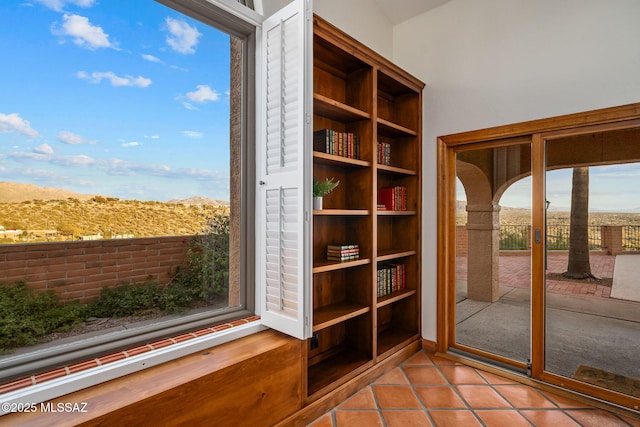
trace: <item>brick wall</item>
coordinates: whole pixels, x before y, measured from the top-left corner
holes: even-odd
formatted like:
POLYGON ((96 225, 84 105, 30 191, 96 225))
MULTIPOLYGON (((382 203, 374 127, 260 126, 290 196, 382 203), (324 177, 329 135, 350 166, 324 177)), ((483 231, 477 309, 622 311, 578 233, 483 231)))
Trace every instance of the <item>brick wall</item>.
POLYGON ((13 245, 0 245, 0 284, 9 284, 19 281, 25 281, 29 288, 40 291, 53 290, 59 295, 61 301, 78 300, 83 303, 91 300, 98 295, 103 287, 117 286, 123 283, 140 282, 152 280, 162 284, 166 283, 177 266, 183 265, 191 236, 176 236, 138 239, 126 239, 13 245))

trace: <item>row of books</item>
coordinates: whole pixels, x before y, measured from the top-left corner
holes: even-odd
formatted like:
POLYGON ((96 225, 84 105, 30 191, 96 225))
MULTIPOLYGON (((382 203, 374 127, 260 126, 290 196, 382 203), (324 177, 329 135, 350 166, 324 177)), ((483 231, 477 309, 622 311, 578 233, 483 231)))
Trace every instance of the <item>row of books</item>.
POLYGON ((382 165, 389 166, 391 165, 391 144, 382 142, 377 142, 377 163, 382 165))
POLYGON ((313 132, 313 150, 325 153, 353 159, 360 159, 360 137, 350 132, 341 132, 330 129, 324 129, 313 132))
POLYGON ((406 288, 406 269, 404 264, 388 264, 379 267, 377 270, 377 297, 381 297, 406 288))
POLYGON ((400 186, 396 186, 394 187, 384 187, 379 189, 378 194, 378 210, 407 211, 407 194, 406 187, 400 186))
POLYGON ((332 261, 337 261, 341 262, 359 259, 359 246, 356 244, 346 244, 342 245, 327 245, 327 260, 332 261))

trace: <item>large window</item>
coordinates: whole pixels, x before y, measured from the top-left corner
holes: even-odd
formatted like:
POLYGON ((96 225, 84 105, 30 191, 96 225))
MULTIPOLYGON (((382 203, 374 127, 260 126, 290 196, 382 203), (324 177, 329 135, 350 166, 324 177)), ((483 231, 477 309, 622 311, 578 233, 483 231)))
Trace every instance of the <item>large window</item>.
POLYGON ((5 66, 0 68, 0 254, 0 307, 4 313, 0 322, 0 382, 95 354, 97 348, 102 354, 253 312, 254 242, 254 135, 253 80, 255 27, 205 1, 162 1, 170 7, 151 1, 130 3, 87 0, 10 0, 0 4, 0 38, 5 66))

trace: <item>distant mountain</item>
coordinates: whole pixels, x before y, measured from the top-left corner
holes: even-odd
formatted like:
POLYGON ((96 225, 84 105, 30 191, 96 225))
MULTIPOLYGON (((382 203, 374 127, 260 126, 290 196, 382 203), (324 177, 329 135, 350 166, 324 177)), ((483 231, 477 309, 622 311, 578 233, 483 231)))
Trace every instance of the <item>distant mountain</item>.
POLYGON ((26 184, 10 182, 0 182, 0 203, 18 203, 33 200, 64 200, 68 198, 74 198, 80 200, 87 200, 93 198, 95 194, 82 194, 71 191, 49 187, 42 187, 31 184, 26 184))
POLYGON ((165 203, 172 204, 195 205, 200 205, 221 206, 225 206, 229 205, 229 202, 203 197, 193 197, 185 199, 173 199, 165 203))

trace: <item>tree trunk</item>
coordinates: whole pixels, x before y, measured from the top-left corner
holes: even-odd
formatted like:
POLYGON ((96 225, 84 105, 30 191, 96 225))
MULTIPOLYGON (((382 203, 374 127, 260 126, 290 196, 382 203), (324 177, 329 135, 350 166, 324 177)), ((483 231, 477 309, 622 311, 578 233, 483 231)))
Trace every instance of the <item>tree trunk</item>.
POLYGON ((569 251, 567 271, 563 275, 570 278, 579 279, 594 277, 591 272, 589 256, 588 225, 589 172, 589 167, 578 167, 573 169, 570 221, 570 228, 569 251))

